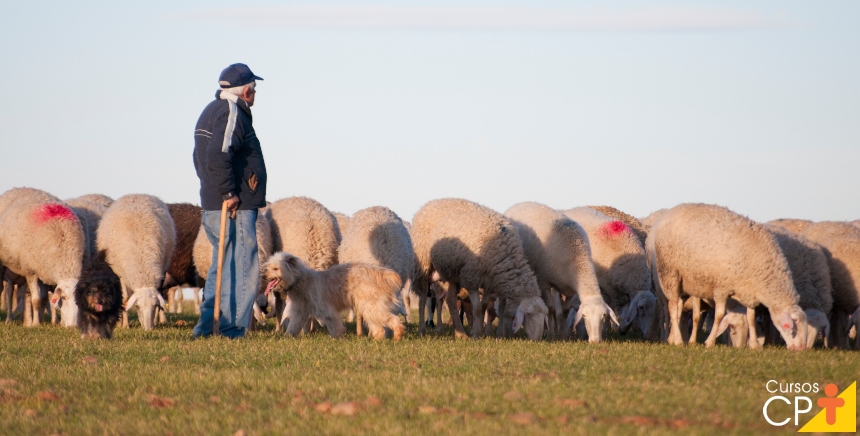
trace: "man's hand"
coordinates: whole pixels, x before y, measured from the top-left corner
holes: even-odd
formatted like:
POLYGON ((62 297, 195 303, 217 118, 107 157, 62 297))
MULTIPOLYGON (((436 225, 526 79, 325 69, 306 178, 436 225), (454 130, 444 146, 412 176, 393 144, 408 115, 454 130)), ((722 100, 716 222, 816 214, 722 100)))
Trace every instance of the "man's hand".
POLYGON ((227 210, 231 212, 235 212, 238 208, 239 204, 239 200, 237 196, 234 196, 226 200, 224 200, 227 205, 227 210))

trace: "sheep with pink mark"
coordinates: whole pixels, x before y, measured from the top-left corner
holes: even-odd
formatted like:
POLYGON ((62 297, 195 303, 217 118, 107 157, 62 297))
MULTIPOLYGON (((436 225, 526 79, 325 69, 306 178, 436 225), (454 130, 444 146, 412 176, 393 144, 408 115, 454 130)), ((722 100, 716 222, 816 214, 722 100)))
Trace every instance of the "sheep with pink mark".
POLYGON ((651 272, 648 266, 644 248, 635 232, 622 221, 614 219, 594 209, 587 207, 579 207, 562 212, 566 216, 579 224, 587 233, 595 270, 601 291, 610 307, 617 313, 621 313, 620 330, 624 334, 634 324, 639 327, 644 337, 653 340, 658 340, 658 330, 655 324, 656 316, 657 298, 651 291, 651 272))
MULTIPOLYGON (((56 285, 54 297, 62 300, 62 321, 65 326, 75 326, 77 321, 77 306, 74 299, 74 291, 81 274, 86 242, 86 237, 81 221, 72 209, 57 198, 43 191, 30 188, 13 188, 0 196, 0 277, 5 277, 6 269, 26 278, 31 297, 25 301, 25 325, 40 325, 43 301, 47 295, 41 284, 56 285)), ((8 286, 5 293, 6 308, 11 308, 11 290, 8 286)))
MULTIPOLYGON (((666 298, 671 323, 668 340, 670 344, 681 345, 683 341, 679 323, 685 296, 715 301, 714 325, 719 326, 725 316, 727 300, 730 296, 748 308, 748 325, 753 326, 750 330, 750 343, 757 342, 753 309, 761 303, 767 308, 775 325, 790 349, 805 349, 807 339, 807 318, 799 303, 800 298, 794 284, 788 263, 774 237, 761 225, 723 207, 703 204, 681 204, 664 213, 651 227, 647 240, 647 252, 654 276, 654 283, 658 293, 666 298)), ((713 328, 704 345, 715 346, 718 329, 713 328)), ((695 342, 695 335, 691 335, 691 343, 695 342)))
MULTIPOLYGON (((151 330, 154 325, 157 306, 165 311, 165 301, 159 290, 171 260, 176 244, 176 234, 173 221, 167 205, 154 196, 142 194, 130 194, 119 198, 106 210, 97 231, 97 245, 99 252, 104 251, 107 262, 120 279, 127 310, 137 305, 139 320, 145 330, 151 330)), ((123 321, 123 326, 128 326, 127 315, 123 321)))
POLYGON ((591 255, 588 236, 581 226, 566 216, 545 205, 528 202, 514 205, 504 213, 517 228, 527 260, 535 273, 543 300, 550 310, 548 320, 548 338, 553 339, 557 334, 566 339, 571 327, 584 322, 589 342, 602 342, 605 321, 610 318, 617 325, 615 313, 605 302, 601 294, 591 255), (580 302, 579 310, 570 310, 567 322, 562 315, 561 303, 557 292, 568 298, 578 297, 580 302))

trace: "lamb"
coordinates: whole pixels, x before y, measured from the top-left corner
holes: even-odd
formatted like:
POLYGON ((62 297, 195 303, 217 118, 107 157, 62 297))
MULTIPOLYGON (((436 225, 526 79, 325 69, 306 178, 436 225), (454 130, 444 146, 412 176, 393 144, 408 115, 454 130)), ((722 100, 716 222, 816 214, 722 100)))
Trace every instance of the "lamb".
POLYGON ((826 344, 828 341, 829 323, 827 319, 832 309, 834 292, 831 282, 830 269, 827 262, 827 258, 822 247, 803 236, 797 234, 777 225, 765 224, 765 228, 774 236, 788 263, 795 287, 800 297, 799 304, 805 311, 809 327, 807 334, 807 348, 811 348, 819 334, 823 334, 826 344))
POLYGON ((596 210, 613 219, 624 222, 638 238, 643 247, 644 247, 647 236, 647 229, 640 220, 630 215, 611 206, 607 206, 587 206, 588 208, 596 210))
MULTIPOLYGON (((831 281, 834 293, 831 320, 831 335, 830 346, 842 348, 848 348, 849 342, 845 335, 853 323, 855 331, 860 332, 860 228, 844 222, 819 222, 809 226, 803 231, 803 236, 823 246, 830 270, 831 281)), ((860 333, 855 338, 853 347, 860 350, 860 333)))
POLYGON ((396 295, 402 285, 398 274, 389 269, 360 264, 344 264, 336 265, 324 271, 319 271, 306 267, 298 257, 279 251, 271 257, 265 267, 265 278, 269 281, 266 291, 277 290, 288 294, 291 302, 288 315, 291 320, 287 328, 287 333, 294 337, 300 334, 306 323, 294 321, 314 318, 323 321, 333 339, 342 337, 345 331, 339 312, 351 308, 363 316, 368 325, 370 335, 377 340, 385 338, 384 328, 389 328, 393 333, 393 339, 398 342, 403 336, 405 329, 397 316, 393 314, 397 306, 396 295))
POLYGON ((551 288, 571 299, 576 294, 581 302, 578 311, 569 311, 569 321, 561 333, 565 339, 570 328, 579 324, 580 320, 584 320, 589 342, 601 342, 603 327, 607 318, 618 324, 615 313, 603 300, 592 260, 588 235, 580 225, 564 215, 542 204, 527 202, 514 205, 505 212, 505 216, 514 224, 521 239, 525 255, 535 274, 545 304, 553 309, 548 316, 548 337, 552 338, 561 327, 562 321, 562 311, 559 300, 551 295, 551 288))
MULTIPOLYGON (((386 207, 376 206, 357 211, 350 220, 348 229, 344 234, 338 250, 338 259, 340 263, 361 263, 388 268, 396 271, 404 285, 398 297, 401 305, 400 312, 409 320, 408 314, 403 302, 402 294, 410 292, 415 266, 415 256, 409 232, 398 215, 386 207)), ((361 335, 362 318, 360 313, 357 313, 356 327, 361 335)))
POLYGON ((778 219, 767 222, 767 224, 778 226, 797 234, 801 234, 808 227, 814 223, 810 220, 798 219, 778 219))
MULTIPOLYGON (((658 295, 664 295, 668 302, 668 310, 671 321, 669 343, 678 345, 683 344, 679 323, 684 295, 714 300, 715 306, 714 325, 719 326, 725 314, 727 297, 731 297, 751 309, 760 303, 767 307, 777 328, 790 349, 805 349, 807 334, 807 318, 798 304, 800 298, 794 286, 788 264, 773 236, 762 226, 723 207, 703 204, 681 204, 664 213, 651 227, 647 241, 647 250, 658 295)), ((713 327, 704 345, 711 347, 715 345, 718 329, 713 327)), ((747 310, 749 325, 754 326, 753 310, 747 310)), ((750 331, 750 345, 757 343, 753 327, 750 331)), ((693 333, 691 343, 696 340, 693 333)))
MULTIPOLYGON (((139 319, 145 331, 153 329, 156 306, 165 309, 165 302, 159 290, 176 246, 176 234, 175 227, 168 208, 159 198, 144 194, 130 194, 119 198, 105 212, 97 231, 97 246, 100 252, 104 251, 105 260, 119 277, 127 310, 137 304, 139 313, 139 319)), ((127 316, 122 322, 127 327, 127 316)))
POLYGON ((193 248, 201 226, 202 216, 202 208, 188 203, 171 203, 167 205, 174 227, 176 235, 176 246, 160 290, 163 296, 166 291, 168 298, 168 305, 173 312, 179 313, 180 301, 174 301, 174 292, 178 289, 181 297, 181 286, 186 285, 196 286, 199 281, 193 260, 193 248))
MULTIPOLYGON (((423 290, 428 289, 429 281, 437 279, 448 282, 451 290, 468 289, 476 321, 472 333, 481 333, 483 320, 482 305, 478 289, 483 289, 500 300, 500 320, 498 333, 505 336, 510 325, 515 333, 522 325, 531 340, 541 340, 548 311, 540 296, 538 284, 525 256, 521 241, 513 224, 501 214, 479 204, 461 199, 441 199, 428 202, 415 215, 412 222, 413 243, 419 266, 415 282, 419 291, 419 333, 424 334, 424 308, 427 297, 423 290), (508 324, 513 316, 513 324, 508 324)), ((466 337, 456 312, 456 292, 446 292, 449 310, 454 323, 456 337, 466 337)))
MULTIPOLYGON (((304 197, 291 197, 276 201, 268 207, 271 212, 273 249, 289 253, 296 256, 303 261, 306 266, 319 271, 325 270, 338 263, 337 254, 338 247, 341 241, 341 234, 335 217, 320 203, 312 199, 304 197)), ((287 302, 285 294, 278 291, 275 310, 281 324, 279 328, 283 328, 288 320, 284 314, 284 307, 287 302)))
POLYGON ((596 210, 584 206, 564 211, 564 215, 578 223, 587 232, 596 274, 600 287, 605 299, 614 310, 622 314, 620 329, 624 334, 635 322, 647 339, 657 332, 653 325, 656 314, 657 298, 651 291, 651 272, 647 263, 645 250, 633 230, 623 222, 614 219, 596 210))
MULTIPOLYGON (((42 297, 46 296, 40 282, 50 285, 56 285, 55 295, 64 300, 62 307, 62 321, 65 326, 75 326, 77 319, 77 306, 74 301, 74 289, 80 277, 86 243, 86 237, 80 219, 70 207, 46 192, 31 188, 14 188, 0 195, 0 277, 4 277, 7 269, 26 278, 31 298, 25 302, 25 325, 40 325, 42 297)), ((11 308, 11 292, 8 287, 5 293, 6 307, 11 308)))

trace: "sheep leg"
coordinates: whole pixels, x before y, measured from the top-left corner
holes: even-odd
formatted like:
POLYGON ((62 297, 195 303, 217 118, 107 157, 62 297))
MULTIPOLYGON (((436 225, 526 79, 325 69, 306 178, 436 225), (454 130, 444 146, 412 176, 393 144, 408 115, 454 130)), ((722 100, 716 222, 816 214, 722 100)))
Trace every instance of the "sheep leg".
POLYGON ((426 319, 426 308, 427 298, 430 291, 429 284, 423 276, 416 280, 418 292, 419 317, 418 324, 418 335, 424 335, 426 332, 425 317, 426 319))
POLYGON ((446 301, 455 332, 455 338, 459 339, 468 337, 466 334, 457 312, 458 291, 460 287, 459 283, 450 281, 446 295, 446 301))
POLYGON ((362 314, 355 310, 356 331, 356 335, 359 336, 364 336, 364 322, 362 314))
POLYGON ((757 349, 761 347, 758 341, 758 337, 756 329, 756 322, 755 320, 756 312, 754 308, 747 308, 747 322, 749 330, 748 341, 748 347, 751 349, 757 349))
POLYGON ((673 298, 669 298, 668 303, 669 313, 671 321, 671 329, 668 342, 672 345, 683 345, 684 343, 680 326, 680 319, 683 308, 683 300, 679 298, 675 297, 673 298))
POLYGON ((167 306, 171 313, 176 313, 175 306, 175 287, 172 287, 167 290, 167 306))
POLYGON ((401 294, 401 302, 403 302, 405 314, 406 312, 405 319, 406 323, 410 323, 413 322, 413 317, 412 317, 410 308, 411 304, 411 298, 412 280, 411 278, 407 278, 402 289, 401 294))
POLYGON ((126 304, 130 296, 130 293, 128 287, 123 279, 120 280, 123 298, 123 305, 125 308, 122 315, 122 322, 121 326, 124 328, 129 328, 129 321, 128 312, 131 308, 127 307, 126 304))
MULTIPOLYGON (((714 322, 714 326, 719 326, 722 320, 725 315, 726 309, 726 297, 718 297, 715 293, 714 303, 715 301, 714 322)), ((713 347, 716 343, 716 334, 719 328, 713 327, 708 337, 705 342, 706 347, 713 347)))
POLYGON ((495 335, 499 338, 507 336, 507 328, 510 324, 510 319, 506 317, 506 308, 507 300, 503 298, 499 298, 499 307, 497 311, 498 320, 497 335, 495 335))
POLYGON ((492 305, 494 300, 488 291, 484 291, 481 303, 485 318, 484 321, 484 336, 490 336, 492 333, 492 324, 495 317, 492 305))
POLYGON ((692 310, 691 321, 691 332, 689 340, 689 345, 697 345, 697 338, 700 321, 701 313, 701 299, 697 297, 691 297, 692 310))
POLYGON ((27 312, 31 314, 31 321, 30 326, 37 326, 40 324, 41 306, 41 289, 38 281, 38 277, 34 276, 28 276, 27 279, 28 286, 30 293, 30 298, 28 301, 30 304, 30 311, 27 312))
POLYGON ((432 283, 431 286, 433 287, 434 295, 434 300, 433 315, 436 319, 436 323, 435 330, 437 335, 441 335, 444 330, 444 325, 442 321, 442 313, 443 301, 441 296, 443 296, 443 284, 437 281, 432 283))
POLYGON ((477 290, 471 291, 470 289, 469 294, 472 306, 472 318, 470 321, 473 338, 478 338, 483 336, 484 327, 483 324, 483 307, 481 303, 481 298, 479 293, 477 290))
MULTIPOLYGON (((556 334, 558 330, 558 325, 554 310, 550 310, 547 317, 547 340, 551 341, 555 339, 556 334)), ((541 297, 544 303, 548 308, 552 308, 552 291, 548 283, 540 281, 538 283, 541 294, 541 297)))
MULTIPOLYGON (((13 297, 14 286, 12 282, 8 280, 4 280, 3 283, 4 292, 3 293, 3 299, 5 303, 6 311, 6 322, 7 324, 11 323, 13 314, 13 302, 12 295, 13 297)), ((0 274, 1 272, 0 279, 5 278, 5 267, 0 266, 0 274)))

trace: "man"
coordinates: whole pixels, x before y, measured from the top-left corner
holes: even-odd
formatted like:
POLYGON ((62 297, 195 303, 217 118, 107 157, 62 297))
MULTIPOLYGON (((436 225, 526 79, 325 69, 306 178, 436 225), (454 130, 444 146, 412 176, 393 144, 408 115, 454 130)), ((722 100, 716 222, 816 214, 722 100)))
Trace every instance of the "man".
POLYGON ((202 224, 213 249, 213 258, 204 289, 200 320, 193 330, 194 336, 208 336, 213 331, 214 305, 221 213, 222 205, 226 202, 228 211, 222 274, 219 333, 227 337, 234 338, 245 336, 260 280, 256 227, 257 210, 267 204, 265 199, 267 175, 261 147, 252 125, 251 107, 254 103, 256 82, 263 79, 253 74, 246 64, 236 63, 223 70, 219 79, 220 89, 216 92, 215 99, 204 110, 198 120, 195 133, 194 165, 201 183, 200 194, 203 211, 202 224))

